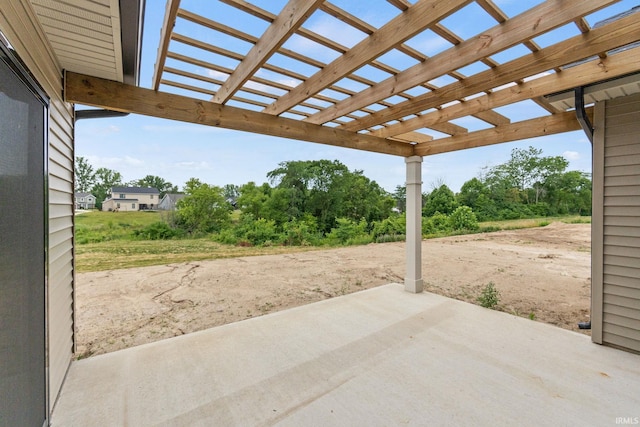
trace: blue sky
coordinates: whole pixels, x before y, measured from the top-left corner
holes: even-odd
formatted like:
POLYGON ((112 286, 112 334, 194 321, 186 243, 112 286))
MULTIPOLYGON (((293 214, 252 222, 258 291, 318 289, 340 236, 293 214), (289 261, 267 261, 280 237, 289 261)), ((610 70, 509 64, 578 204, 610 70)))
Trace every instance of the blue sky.
MULTIPOLYGON (((405 166, 403 157, 392 156, 184 123, 136 115, 123 118, 87 120, 78 121, 76 128, 76 156, 85 157, 95 168, 106 167, 120 172, 126 182, 149 175, 157 175, 181 187, 192 176, 212 185, 243 184, 252 181, 259 183, 265 182, 267 172, 276 168, 279 162, 291 160, 338 159, 352 170, 357 169, 389 191, 393 191, 397 185, 405 185, 405 166)), ((591 172, 591 145, 583 132, 579 131, 563 134, 425 157, 423 164, 424 192, 438 183, 445 183, 456 192, 464 182, 478 175, 483 167, 496 165, 505 162, 514 148, 536 147, 542 149, 545 156, 563 155, 570 162, 569 169, 591 172)), ((140 86, 150 88, 164 10, 164 2, 157 0, 147 0, 143 51, 140 86)), ((380 26, 379 14, 390 6, 382 0, 368 1, 338 0, 333 3, 359 16, 366 16, 371 25, 380 26), (362 11, 365 2, 368 10, 362 11)), ((330 34, 339 30, 347 46, 356 44, 363 35, 356 32, 346 33, 336 22, 319 15, 304 26, 323 34, 330 34)), ((426 33, 407 42, 430 56, 449 47, 426 33)), ((626 0, 586 18, 590 24, 617 13, 631 9, 638 1, 626 0)), ((538 107, 534 104, 523 103, 515 107, 498 111, 515 121, 525 119, 538 107)), ((525 2, 529 8, 541 1, 494 0, 509 16, 521 12, 525 2)), ((449 28, 466 39, 484 29, 473 25, 459 27, 452 20, 449 28)), ((312 45, 307 45, 305 52, 326 62, 332 54, 312 45)), ((252 2, 276 13, 284 0, 261 0, 252 2)), ((480 126, 472 120, 460 120, 454 122, 473 130, 480 126)), ((544 47, 553 41, 553 33, 535 40, 544 47)), ((494 57, 501 62, 508 61, 513 53, 507 51, 494 57)), ((295 38, 288 42, 298 48, 306 40, 295 38)), ((402 61, 402 58, 383 57, 389 63, 402 61)), ((263 29, 258 24, 253 25, 257 36, 263 29)), ((569 26, 556 31, 578 31, 569 26)), ((183 4, 193 3, 198 6, 197 0, 183 0, 183 4)), ((233 16, 229 15, 229 25, 233 25, 233 16)), ((471 9, 460 13, 478 13, 471 9)), ((441 85, 449 82, 435 82, 441 85)))

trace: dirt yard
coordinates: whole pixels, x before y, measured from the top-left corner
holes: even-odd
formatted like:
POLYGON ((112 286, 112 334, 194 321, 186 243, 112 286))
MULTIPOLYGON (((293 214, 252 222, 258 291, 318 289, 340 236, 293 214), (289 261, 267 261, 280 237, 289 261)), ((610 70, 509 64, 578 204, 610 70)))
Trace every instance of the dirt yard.
MULTIPOLYGON (((78 358, 86 357, 175 336, 385 284, 404 281, 404 244, 400 242, 289 254, 226 259, 77 274, 77 296, 78 358)), ((499 310, 577 331, 577 322, 589 320, 590 288, 590 225, 553 223, 547 227, 426 240, 423 244, 423 275, 427 291, 475 303, 481 291, 489 282, 493 282, 500 293, 499 310)))

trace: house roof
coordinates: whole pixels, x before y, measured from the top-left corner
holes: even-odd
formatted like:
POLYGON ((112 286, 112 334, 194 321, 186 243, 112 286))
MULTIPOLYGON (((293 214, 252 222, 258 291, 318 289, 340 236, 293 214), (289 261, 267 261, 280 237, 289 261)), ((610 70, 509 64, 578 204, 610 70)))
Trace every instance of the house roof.
POLYGON ((89 196, 94 196, 91 193, 87 192, 76 192, 75 195, 76 198, 81 198, 89 196))
POLYGON ((149 187, 112 187, 111 191, 113 195, 116 193, 137 194, 158 194, 161 192, 155 188, 149 187))
POLYGON ((619 13, 619 3, 630 9, 639 2, 610 0, 499 2, 488 0, 371 0, 367 2, 307 0, 276 1, 270 0, 222 0, 215 2, 168 0, 151 90, 123 85, 85 75, 67 73, 65 80, 66 100, 110 109, 401 156, 426 155, 576 130, 580 128, 574 114, 550 104, 544 96, 640 72, 640 47, 620 49, 640 40, 640 14, 632 13, 596 27, 594 23, 619 13))
POLYGON ((166 193, 163 197, 162 201, 163 200, 167 199, 172 202, 175 203, 181 199, 185 197, 185 194, 171 193, 166 193))
POLYGON ((142 43, 142 20, 145 0, 30 0, 59 62, 63 69, 134 85, 139 83, 140 55, 142 43))

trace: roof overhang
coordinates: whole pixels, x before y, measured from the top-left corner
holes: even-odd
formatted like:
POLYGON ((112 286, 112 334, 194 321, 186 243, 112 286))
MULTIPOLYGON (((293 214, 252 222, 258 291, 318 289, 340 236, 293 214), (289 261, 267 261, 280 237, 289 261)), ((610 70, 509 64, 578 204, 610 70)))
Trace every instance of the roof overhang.
MULTIPOLYGON (((587 105, 624 96, 640 93, 640 72, 618 78, 590 84, 583 87, 584 104, 587 105)), ((575 94, 573 90, 569 90, 549 95, 546 98, 550 104, 559 109, 564 110, 575 109, 575 94)))
POLYGON ((63 69, 138 86, 139 77, 144 8, 144 0, 30 0, 60 65, 63 69))

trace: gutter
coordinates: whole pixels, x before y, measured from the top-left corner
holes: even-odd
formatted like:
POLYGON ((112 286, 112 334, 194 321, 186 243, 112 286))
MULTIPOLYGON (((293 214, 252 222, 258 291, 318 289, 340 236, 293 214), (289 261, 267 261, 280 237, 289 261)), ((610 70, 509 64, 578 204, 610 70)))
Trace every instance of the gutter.
POLYGON ((75 120, 88 119, 106 118, 119 117, 124 117, 129 115, 130 113, 121 112, 117 111, 102 109, 88 109, 86 110, 79 110, 75 111, 75 120))

